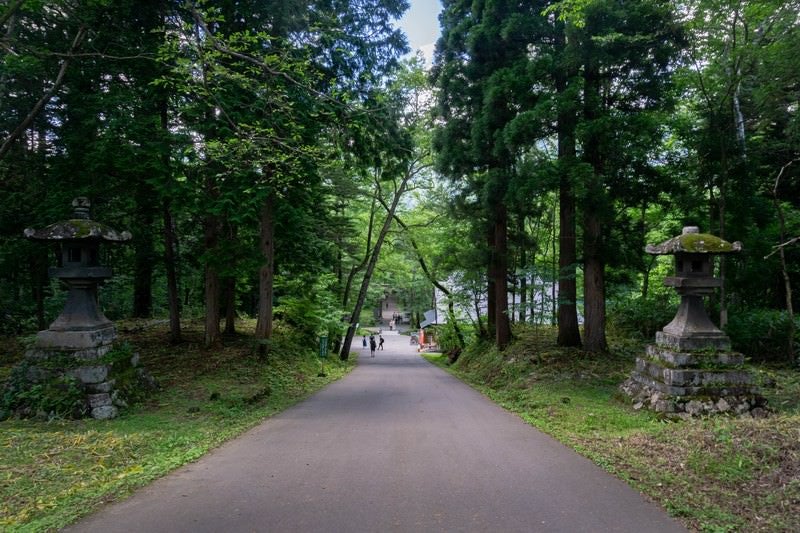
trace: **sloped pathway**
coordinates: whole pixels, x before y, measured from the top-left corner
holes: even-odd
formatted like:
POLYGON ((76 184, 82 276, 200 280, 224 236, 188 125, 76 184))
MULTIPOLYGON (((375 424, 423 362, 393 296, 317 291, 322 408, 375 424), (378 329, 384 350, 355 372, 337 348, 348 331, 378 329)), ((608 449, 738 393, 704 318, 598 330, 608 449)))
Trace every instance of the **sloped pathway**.
POLYGON ((197 461, 148 486, 124 502, 109 506, 68 531, 215 532, 269 531, 274 532, 490 531, 495 532, 677 532, 686 530, 623 483, 495 405, 464 384, 419 357, 403 335, 386 335, 386 348, 373 359, 362 353, 359 367, 347 377, 197 461))

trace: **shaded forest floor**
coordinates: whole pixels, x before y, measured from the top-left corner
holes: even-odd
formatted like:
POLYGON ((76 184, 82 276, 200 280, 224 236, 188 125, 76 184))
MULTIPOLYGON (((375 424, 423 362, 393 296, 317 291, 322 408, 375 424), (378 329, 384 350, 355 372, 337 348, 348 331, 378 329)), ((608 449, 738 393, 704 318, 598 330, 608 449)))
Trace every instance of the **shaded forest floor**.
MULTIPOLYGON (((278 330, 271 357, 265 361, 254 355, 254 345, 250 334, 227 337, 222 348, 211 350, 202 349, 203 332, 200 324, 186 324, 184 344, 169 346, 164 324, 146 328, 143 323, 123 321, 118 323, 121 340, 131 343, 141 356, 142 363, 159 381, 161 389, 113 420, 7 420, 0 423, 0 531, 44 531, 57 529, 89 513, 104 503, 124 497, 137 488, 198 457, 345 374, 353 366, 332 356, 323 363, 302 339, 294 338, 289 330, 278 330)), ((6 379, 13 364, 21 358, 23 348, 17 339, 1 339, 0 344, 0 383, 6 379)), ((254 324, 243 323, 240 329, 251 332, 254 324)))
MULTIPOLYGON (((635 411, 616 389, 629 374, 642 343, 613 340, 611 354, 599 357, 576 350, 555 347, 555 332, 549 328, 517 328, 517 341, 501 354, 488 345, 472 345, 449 370, 495 401, 592 460, 655 500, 693 531, 800 531, 800 375, 797 371, 760 366, 752 367, 773 412, 768 419, 738 418, 722 416, 673 422, 648 411, 635 411)), ((435 363, 447 367, 446 357, 433 357, 435 363)))

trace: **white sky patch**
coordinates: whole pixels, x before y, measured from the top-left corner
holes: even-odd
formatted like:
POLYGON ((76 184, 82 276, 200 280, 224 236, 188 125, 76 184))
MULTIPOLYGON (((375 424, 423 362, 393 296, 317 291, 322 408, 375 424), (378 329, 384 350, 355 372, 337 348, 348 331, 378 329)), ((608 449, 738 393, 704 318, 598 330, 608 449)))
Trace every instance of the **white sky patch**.
POLYGON ((410 8, 399 21, 394 24, 401 29, 407 36, 412 51, 410 55, 414 55, 418 50, 422 52, 426 62, 426 68, 431 68, 433 61, 434 44, 440 35, 438 16, 442 9, 441 0, 410 0, 410 8))
POLYGON ((426 69, 428 69, 432 66, 433 62, 433 58, 435 46, 435 43, 429 43, 419 47, 418 50, 421 51, 425 59, 426 64, 425 65, 426 69))

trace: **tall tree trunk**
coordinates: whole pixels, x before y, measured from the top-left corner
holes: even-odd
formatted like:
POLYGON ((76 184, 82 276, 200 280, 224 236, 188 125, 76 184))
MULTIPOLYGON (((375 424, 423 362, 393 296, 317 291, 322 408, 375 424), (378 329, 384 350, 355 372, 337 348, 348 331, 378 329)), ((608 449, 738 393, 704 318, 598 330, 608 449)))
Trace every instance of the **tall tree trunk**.
MULTIPOLYGON (((722 173, 719 191, 718 203, 719 207, 719 237, 725 240, 726 218, 726 211, 727 189, 730 173, 727 150, 725 143, 725 136, 719 134, 721 150, 721 159, 722 173)), ((721 286, 720 284, 719 297, 720 312, 719 325, 720 328, 725 328, 728 320, 727 299, 725 284, 726 274, 726 258, 722 253, 719 263, 721 286)))
MULTIPOLYGON (((577 313, 577 274, 576 203, 571 174, 576 158, 575 132, 576 126, 576 115, 571 102, 561 102, 558 109, 557 122, 559 177, 559 251, 558 308, 558 335, 557 342, 559 346, 580 347, 581 341, 577 313)), ((556 89, 560 99, 564 100, 568 98, 569 81, 573 73, 560 67, 555 78, 556 89)), ((565 55, 567 46, 565 25, 560 22, 557 34, 557 46, 565 55)))
POLYGON ((236 309, 236 278, 230 277, 225 279, 225 326, 224 333, 231 335, 236 333, 235 327, 236 309))
POLYGON ((477 325, 477 330, 480 338, 486 339, 489 335, 485 328, 482 316, 480 309, 480 303, 479 298, 480 294, 475 294, 475 298, 473 300, 475 314, 476 318, 475 321, 477 325))
POLYGON ((487 275, 487 326, 486 330, 487 338, 496 336, 496 275, 495 244, 495 231, 493 223, 487 221, 487 244, 488 252, 487 275))
POLYGON ((644 272, 643 279, 642 294, 642 298, 644 299, 648 298, 649 293, 649 289, 650 277, 652 270, 655 265, 656 260, 656 256, 654 255, 650 257, 650 258, 644 272))
POLYGON ((519 241, 520 243, 519 258, 520 286, 519 295, 520 293, 519 310, 519 322, 524 324, 526 322, 527 308, 527 252, 525 244, 525 217, 520 215, 518 222, 518 231, 520 235, 519 241))
MULTIPOLYGON (((182 341, 180 318, 181 311, 177 272, 178 250, 178 239, 172 212, 169 193, 165 193, 162 205, 162 213, 164 248, 164 263, 166 276, 170 331, 169 340, 173 345, 182 341)), ((170 149, 167 141, 170 135, 169 126, 168 101, 166 97, 162 97, 158 102, 158 108, 160 119, 160 133, 164 139, 163 148, 161 155, 161 165, 164 170, 165 181, 169 182, 172 178, 172 169, 170 163, 170 149)), ((163 22, 165 15, 162 11, 161 16, 163 22)))
MULTIPOLYGON (((229 275, 224 278, 224 298, 225 322, 224 332, 229 335, 236 334, 235 324, 237 305, 236 280, 235 275, 230 274, 230 270, 236 267, 234 256, 231 264, 227 266, 229 275)), ((238 226, 234 223, 228 221, 225 228, 225 237, 228 242, 236 242, 238 234, 238 226)))
POLYGON ((559 200, 559 266, 558 289, 558 345, 568 347, 581 347, 581 341, 577 313, 577 270, 576 201, 569 171, 570 163, 575 157, 574 128, 571 132, 568 120, 566 125, 562 116, 563 120, 559 120, 558 145, 560 169, 559 200))
POLYGON ((167 290, 169 314, 170 332, 170 343, 176 343, 181 342, 182 338, 180 319, 180 300, 177 277, 177 238, 169 200, 164 200, 163 205, 164 260, 167 282, 167 290))
MULTIPOLYGON (((643 299, 647 298, 649 290, 650 275, 656 259, 656 255, 651 255, 646 265, 644 265, 643 276, 642 292, 641 294, 643 299)), ((643 244, 646 243, 647 231, 646 215, 647 209, 647 201, 645 201, 641 204, 639 227, 641 239, 643 244)))
POLYGON ((150 184, 141 179, 137 185, 136 196, 136 230, 134 234, 134 246, 135 250, 134 265, 134 282, 133 311, 132 316, 138 318, 149 318, 152 314, 153 301, 152 296, 152 287, 153 269, 155 257, 153 227, 158 205, 152 201, 156 196, 156 192, 150 184))
POLYGON ((508 270, 507 279, 508 277, 507 289, 509 304, 508 314, 510 323, 513 325, 515 321, 516 310, 518 309, 517 300, 517 280, 518 278, 516 274, 517 267, 516 266, 516 258, 514 254, 507 254, 509 262, 507 266, 508 270))
MULTIPOLYGON (((204 343, 207 348, 216 345, 220 342, 220 300, 219 276, 212 257, 206 264, 205 271, 204 293, 205 297, 205 326, 204 343)), ((217 247, 219 232, 219 218, 213 215, 208 215, 205 220, 204 237, 205 249, 213 254, 217 247)))
POLYGON ((495 232, 495 251, 494 255, 495 263, 495 288, 496 294, 495 311, 496 315, 495 320, 496 333, 495 340, 496 346, 500 349, 504 349, 511 342, 511 332, 509 316, 507 279, 508 273, 508 216, 506 206, 501 204, 496 207, 494 228, 495 232))
POLYGON ((273 303, 274 281, 274 215, 275 203, 274 193, 271 192, 265 200, 261 210, 260 223, 259 246, 262 257, 262 265, 259 271, 259 300, 258 315, 255 336, 260 341, 259 350, 260 355, 266 355, 269 349, 269 344, 273 331, 273 303))
MULTIPOLYGON (((528 320, 529 315, 528 310, 528 285, 527 274, 523 274, 520 280, 519 322, 525 324, 528 320)), ((532 317, 532 310, 530 314, 532 317)))
POLYGON ((584 238, 584 308, 585 312, 584 333, 584 350, 591 352, 605 352, 608 348, 605 333, 606 312, 605 314, 605 292, 604 263, 601 252, 602 234, 602 225, 597 215, 592 212, 587 212, 585 217, 584 238))
MULTIPOLYGON (((558 278, 558 237, 556 223, 556 217, 557 207, 554 202, 551 213, 551 233, 550 237, 552 248, 552 253, 550 295, 550 319, 548 322, 552 325, 557 324, 558 312, 557 295, 556 297, 557 285, 556 281, 558 278)), ((544 298, 546 291, 544 276, 542 276, 543 285, 542 298, 542 324, 544 317, 544 298)), ((534 300, 532 296, 531 300, 534 300)))
MULTIPOLYGON (((584 160, 590 164, 593 171, 586 188, 588 197, 583 203, 584 209, 584 349, 590 352, 604 352, 608 349, 605 334, 605 286, 603 250, 603 227, 604 197, 603 184, 604 168, 603 159, 598 139, 590 136, 584 143, 584 160)), ((587 51, 584 72, 584 117, 590 125, 599 118, 602 101, 600 90, 600 74, 593 60, 591 51, 587 51)))
MULTIPOLYGON (((405 191, 409 180, 412 178, 416 171, 409 168, 404 175, 399 185, 395 190, 393 199, 388 211, 382 227, 378 235, 363 277, 357 300, 350 318, 348 326, 340 353, 340 357, 343 361, 348 359, 353 337, 365 301, 372 276, 380 254, 381 247, 390 228, 398 205, 401 197, 405 191)), ((376 195, 380 194, 379 186, 376 195)))

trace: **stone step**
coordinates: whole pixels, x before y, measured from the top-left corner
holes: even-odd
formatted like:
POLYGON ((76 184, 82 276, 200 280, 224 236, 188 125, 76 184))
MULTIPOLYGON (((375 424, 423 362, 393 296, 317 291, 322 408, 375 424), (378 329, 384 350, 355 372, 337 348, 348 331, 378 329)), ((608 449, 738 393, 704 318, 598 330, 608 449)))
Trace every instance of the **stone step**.
MULTIPOLYGON (((642 358, 636 358, 636 371, 641 375, 647 376, 671 388, 701 389, 748 388, 753 385, 753 376, 744 370, 731 370, 681 369, 667 368, 655 362, 642 358)), ((681 394, 677 391, 672 394, 681 394)))
POLYGON ((738 352, 726 351, 695 352, 687 351, 676 351, 662 346, 654 345, 648 345, 646 349, 647 355, 652 359, 663 362, 672 367, 690 367, 707 366, 712 365, 716 367, 737 366, 744 363, 744 355, 738 352))

